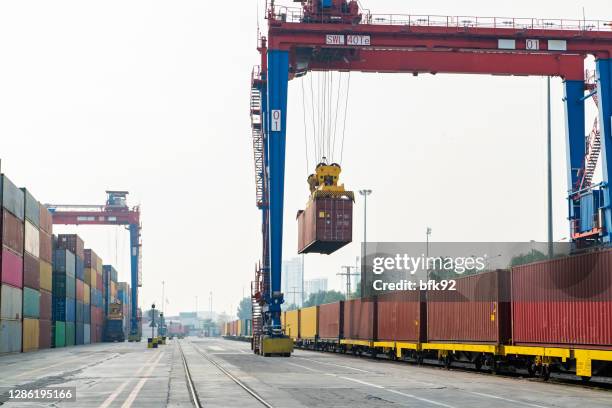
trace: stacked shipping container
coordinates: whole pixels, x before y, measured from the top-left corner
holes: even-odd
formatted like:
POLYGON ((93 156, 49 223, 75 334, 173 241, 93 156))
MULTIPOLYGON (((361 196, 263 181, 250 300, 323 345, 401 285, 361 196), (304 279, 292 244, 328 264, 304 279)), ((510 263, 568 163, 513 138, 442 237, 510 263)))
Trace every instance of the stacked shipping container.
POLYGON ((25 217, 24 226, 23 282, 23 325, 22 350, 25 352, 35 350, 39 348, 40 327, 39 323, 41 298, 40 289, 40 263, 39 259, 40 243, 40 233, 39 229, 40 219, 40 207, 38 202, 27 189, 22 188, 24 195, 24 213, 25 217))
POLYGON ((61 347, 75 344, 76 298, 76 275, 75 257, 73 253, 66 249, 55 249, 53 255, 53 305, 54 347, 61 347))
POLYGON ((2 240, 0 266, 0 353, 21 352, 22 343, 23 275, 24 217, 25 219, 24 196, 23 192, 19 189, 4 175, 0 175, 0 197, 2 213, 2 240))
POLYGON ((53 285, 52 276, 53 248, 52 225, 52 215, 43 205, 39 204, 39 264, 40 286, 40 310, 39 333, 39 348, 50 348, 52 345, 52 295, 53 285))
POLYGON ((130 298, 130 285, 126 282, 118 282, 117 287, 117 298, 122 304, 123 309, 124 331, 125 338, 128 338, 129 333, 130 329, 130 319, 131 314, 130 304, 131 306, 130 298))
POLYGON ((74 255, 75 277, 75 285, 74 308, 75 312, 74 327, 74 344, 80 345, 84 344, 84 294, 85 290, 84 285, 84 242, 77 234, 59 234, 57 241, 57 248, 68 250, 74 255))

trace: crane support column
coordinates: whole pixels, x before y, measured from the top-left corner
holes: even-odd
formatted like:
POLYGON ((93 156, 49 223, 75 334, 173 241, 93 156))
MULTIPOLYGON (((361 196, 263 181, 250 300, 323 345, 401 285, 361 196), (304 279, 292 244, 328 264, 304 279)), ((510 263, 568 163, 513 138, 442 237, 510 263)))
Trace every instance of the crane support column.
POLYGON ((269 309, 271 320, 271 327, 273 331, 280 331, 281 327, 280 314, 283 297, 280 284, 281 280, 282 252, 285 160, 286 136, 286 120, 289 72, 289 52, 280 50, 268 50, 268 119, 266 124, 269 159, 268 158, 270 237, 270 276, 269 309))
POLYGON ((129 224, 130 240, 130 253, 131 275, 131 280, 132 284, 131 291, 130 320, 130 326, 129 341, 140 341, 140 329, 138 326, 140 323, 137 318, 138 302, 138 287, 140 286, 139 265, 140 240, 139 233, 140 228, 138 224, 129 224))
MULTIPOLYGON (((585 88, 585 82, 580 80, 564 80, 564 87, 565 114, 566 122, 566 144, 567 166, 567 175, 568 191, 573 192, 579 179, 579 173, 582 167, 585 154, 585 105, 583 100, 585 88)), ((569 208, 570 230, 574 224, 572 220, 576 220, 580 215, 579 206, 570 197, 569 202, 569 208)))
POLYGON ((601 134, 603 182, 603 194, 604 198, 603 219, 603 241, 607 243, 612 243, 612 191, 610 188, 610 179, 612 176, 612 59, 597 59, 597 91, 599 98, 599 106, 601 134))

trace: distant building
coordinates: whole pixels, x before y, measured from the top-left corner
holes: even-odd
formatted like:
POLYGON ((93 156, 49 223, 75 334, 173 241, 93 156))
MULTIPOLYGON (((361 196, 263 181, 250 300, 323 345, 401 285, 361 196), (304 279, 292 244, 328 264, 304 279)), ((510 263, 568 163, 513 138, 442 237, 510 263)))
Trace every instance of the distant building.
POLYGON ((307 300, 310 295, 315 293, 327 291, 328 285, 328 278, 318 278, 316 279, 312 279, 304 281, 304 287, 305 297, 307 300))
POLYGON ((284 293, 285 305, 294 304, 301 307, 305 299, 302 295, 303 269, 301 257, 296 257, 282 262, 282 278, 281 280, 282 284, 281 291, 284 293))

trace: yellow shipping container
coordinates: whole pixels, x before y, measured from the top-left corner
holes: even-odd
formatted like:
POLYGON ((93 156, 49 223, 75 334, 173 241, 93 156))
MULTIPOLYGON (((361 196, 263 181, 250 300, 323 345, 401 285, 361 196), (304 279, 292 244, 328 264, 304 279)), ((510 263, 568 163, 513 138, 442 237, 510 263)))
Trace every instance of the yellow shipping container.
POLYGON ((318 306, 312 306, 300 310, 300 315, 299 319, 300 329, 299 331, 301 339, 315 339, 318 334, 318 306))
POLYGON ((84 288, 83 287, 84 294, 84 304, 90 304, 90 287, 88 284, 85 283, 83 284, 84 288))
MULTIPOLYGON (((90 284, 91 288, 93 288, 98 289, 96 285, 97 285, 97 272, 93 269, 86 269, 86 274, 88 270, 90 274, 90 284)), ((102 289, 101 287, 100 289, 102 289)))
POLYGON ((51 264, 41 260, 39 265, 40 277, 40 288, 45 290, 48 292, 52 292, 52 266, 51 264))
POLYGON ((91 279, 92 275, 91 273, 92 269, 90 268, 84 268, 84 282, 91 285, 91 279))
POLYGON ((35 319, 23 318, 23 352, 38 350, 39 346, 39 320, 35 319))
POLYGON ((290 311, 285 311, 285 322, 284 327, 286 335, 295 340, 299 337, 299 310, 294 310, 290 311))
POLYGON ((240 336, 241 332, 241 328, 242 322, 241 320, 237 320, 236 323, 236 331, 235 336, 240 336))

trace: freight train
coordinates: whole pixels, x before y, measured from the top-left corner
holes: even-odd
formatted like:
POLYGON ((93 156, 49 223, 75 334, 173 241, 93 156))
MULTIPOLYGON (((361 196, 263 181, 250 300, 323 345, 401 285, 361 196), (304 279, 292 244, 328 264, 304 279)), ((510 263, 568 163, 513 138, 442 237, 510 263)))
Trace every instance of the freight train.
MULTIPOLYGON (((419 363, 435 358, 449 368, 454 362, 470 363, 477 369, 486 369, 491 371, 525 369, 529 374, 548 379, 552 371, 575 374, 587 380, 594 376, 612 376, 612 249, 596 252, 514 267, 510 270, 500 270, 458 278, 455 291, 424 292, 412 291, 388 293, 369 299, 355 299, 283 312, 282 321, 285 334, 292 338, 297 348, 375 356, 383 354, 394 360, 405 360, 419 363)), ((225 329, 225 337, 247 339, 249 330, 243 328, 248 321, 227 322, 225 329)))

